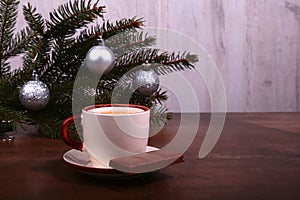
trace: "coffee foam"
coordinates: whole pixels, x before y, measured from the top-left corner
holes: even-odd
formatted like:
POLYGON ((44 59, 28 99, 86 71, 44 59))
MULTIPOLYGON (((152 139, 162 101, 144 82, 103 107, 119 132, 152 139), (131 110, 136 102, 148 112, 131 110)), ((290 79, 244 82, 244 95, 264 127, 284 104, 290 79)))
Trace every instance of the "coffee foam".
POLYGON ((98 108, 94 108, 89 110, 88 112, 99 114, 108 115, 121 115, 134 114, 144 112, 144 110, 139 108, 129 107, 102 107, 98 108))

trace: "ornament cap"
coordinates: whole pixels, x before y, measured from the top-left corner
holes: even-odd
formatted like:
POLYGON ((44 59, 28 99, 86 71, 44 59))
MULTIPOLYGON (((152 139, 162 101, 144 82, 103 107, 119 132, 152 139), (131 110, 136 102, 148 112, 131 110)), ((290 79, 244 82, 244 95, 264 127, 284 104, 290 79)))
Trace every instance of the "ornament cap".
POLYGON ((104 41, 101 34, 100 36, 99 34, 99 37, 97 39, 98 46, 104 46, 104 41))
POLYGON ((145 70, 147 71, 151 69, 151 65, 148 61, 147 59, 145 62, 145 63, 142 64, 143 68, 142 66, 143 70, 145 70))
POLYGON ((31 79, 34 81, 39 81, 38 75, 36 71, 37 70, 33 70, 31 79))

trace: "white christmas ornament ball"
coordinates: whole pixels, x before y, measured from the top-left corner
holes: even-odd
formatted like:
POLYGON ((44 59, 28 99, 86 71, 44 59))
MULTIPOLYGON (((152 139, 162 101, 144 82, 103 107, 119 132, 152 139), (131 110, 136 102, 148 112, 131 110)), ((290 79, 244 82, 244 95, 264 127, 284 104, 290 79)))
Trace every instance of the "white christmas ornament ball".
POLYGON ((112 50, 106 46, 104 44, 102 40, 99 45, 92 47, 88 52, 85 59, 85 63, 87 68, 92 72, 99 74, 105 74, 109 72, 113 69, 114 66, 115 56, 112 50))

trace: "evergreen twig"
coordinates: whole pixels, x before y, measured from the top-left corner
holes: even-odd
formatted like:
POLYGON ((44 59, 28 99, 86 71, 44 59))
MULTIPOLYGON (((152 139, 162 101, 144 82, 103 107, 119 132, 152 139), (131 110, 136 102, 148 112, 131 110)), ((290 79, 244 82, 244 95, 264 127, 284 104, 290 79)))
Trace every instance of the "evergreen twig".
POLYGON ((5 51, 3 57, 8 59, 9 58, 25 52, 29 44, 32 40, 33 38, 37 36, 38 35, 34 32, 28 27, 26 27, 14 36, 11 41, 9 46, 8 47, 6 53, 5 51))
POLYGON ((117 20, 115 24, 111 23, 108 21, 102 25, 101 30, 96 33, 96 36, 102 34, 103 38, 108 38, 121 32, 127 31, 130 30, 134 30, 142 27, 143 25, 144 27, 144 21, 142 18, 138 18, 134 17, 130 19, 123 19, 118 21, 117 20))
POLYGON ((5 55, 11 43, 11 41, 13 37, 13 33, 15 29, 16 20, 17 16, 17 7, 19 3, 19 1, 13 0, 2 0, 4 1, 0 1, 0 78, 8 74, 10 70, 10 66, 7 61, 8 57, 5 55))
POLYGON ((125 32, 117 34, 112 37, 108 38, 105 42, 106 46, 110 47, 117 57, 136 50, 154 45, 156 41, 156 37, 154 36, 148 36, 148 34, 143 32, 133 31, 125 31, 125 32))
MULTIPOLYGON (((76 38, 75 41, 76 41, 73 46, 68 49, 70 49, 69 51, 73 49, 77 49, 80 52, 87 52, 91 47, 95 45, 99 36, 102 35, 103 39, 108 39, 120 33, 122 33, 122 34, 127 31, 133 31, 143 26, 143 19, 137 19, 134 17, 132 18, 124 19, 117 21, 113 24, 108 21, 103 23, 101 27, 99 25, 93 26, 82 31, 80 33, 76 38)), ((113 45, 108 45, 109 47, 113 47, 113 45)), ((81 55, 84 56, 85 54, 81 55)))
POLYGON ((160 53, 161 50, 159 49, 143 48, 145 49, 139 49, 128 53, 121 56, 117 59, 116 64, 114 70, 117 70, 123 73, 127 72, 130 69, 134 67, 142 64, 146 62, 153 63, 162 64, 160 65, 155 65, 158 66, 152 69, 155 70, 157 74, 162 75, 178 71, 189 69, 193 69, 194 67, 193 63, 198 62, 197 56, 186 52, 182 53, 172 53, 164 52, 160 53))
POLYGON ((28 2, 27 6, 23 6, 23 12, 25 19, 27 22, 30 28, 34 31, 35 31, 41 35, 44 35, 45 26, 45 22, 41 14, 36 12, 36 8, 32 7, 30 3, 28 2))
POLYGON ((103 18, 103 15, 105 6, 97 6, 98 1, 92 6, 91 0, 86 1, 84 0, 74 0, 74 2, 68 1, 70 2, 59 6, 54 11, 50 13, 50 21, 47 22, 48 32, 47 30, 47 35, 54 37, 61 36, 67 36, 75 34, 77 29, 79 29, 94 21, 98 17, 103 18))

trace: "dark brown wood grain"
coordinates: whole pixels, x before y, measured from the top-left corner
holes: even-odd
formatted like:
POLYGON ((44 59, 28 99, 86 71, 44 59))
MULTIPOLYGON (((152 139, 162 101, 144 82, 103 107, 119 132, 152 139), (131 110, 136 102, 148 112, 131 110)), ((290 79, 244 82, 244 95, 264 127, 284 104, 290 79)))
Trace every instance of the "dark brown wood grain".
MULTIPOLYGON (((94 178, 72 170, 62 162, 62 154, 70 149, 62 141, 27 135, 17 135, 13 143, 0 143, 0 199, 144 199, 274 199, 300 199, 300 113, 248 113, 242 114, 232 113, 227 115, 225 125, 221 136, 215 147, 205 159, 198 159, 198 153, 210 120, 209 114, 202 114, 196 139, 184 155, 185 162, 170 166, 159 171, 129 180, 115 180, 111 181, 94 178)), ((175 114, 173 118, 161 132, 150 139, 150 145, 161 147, 171 141, 178 129, 180 120, 179 114, 175 114)))

